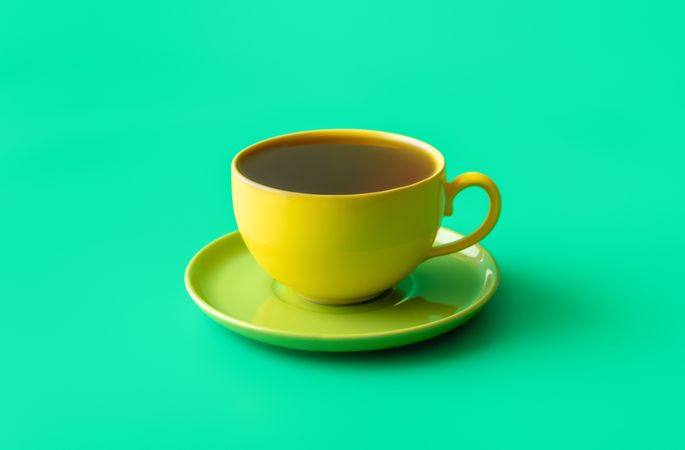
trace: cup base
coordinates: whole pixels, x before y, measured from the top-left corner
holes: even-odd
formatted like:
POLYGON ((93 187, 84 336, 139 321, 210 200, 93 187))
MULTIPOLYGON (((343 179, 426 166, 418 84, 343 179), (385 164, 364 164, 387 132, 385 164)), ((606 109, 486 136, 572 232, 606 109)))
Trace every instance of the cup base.
POLYGON ((306 301, 317 304, 340 306, 358 304, 370 301, 375 299, 385 294, 389 290, 387 289, 380 292, 367 296, 352 298, 339 299, 323 298, 308 296, 295 291, 293 291, 297 296, 306 301))

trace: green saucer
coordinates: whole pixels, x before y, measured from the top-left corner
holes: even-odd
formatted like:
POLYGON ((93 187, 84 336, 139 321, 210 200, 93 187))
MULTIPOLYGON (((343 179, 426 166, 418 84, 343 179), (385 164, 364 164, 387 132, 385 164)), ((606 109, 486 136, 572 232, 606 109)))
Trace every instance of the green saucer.
MULTIPOLYGON (((499 282, 499 271, 493 258, 482 246, 476 245, 454 254, 433 258, 418 266, 412 274, 378 297, 360 304, 345 306, 333 306, 317 304, 303 299, 286 287, 275 281, 259 266, 247 250, 239 233, 233 232, 212 242, 195 255, 186 269, 185 280, 187 289, 196 304, 213 319, 232 331, 253 339, 278 346, 315 351, 365 351, 400 346, 424 340, 451 330, 468 319, 484 305, 496 290, 499 282)), ((446 228, 441 228, 436 239, 437 244, 457 240, 463 236, 446 228)))

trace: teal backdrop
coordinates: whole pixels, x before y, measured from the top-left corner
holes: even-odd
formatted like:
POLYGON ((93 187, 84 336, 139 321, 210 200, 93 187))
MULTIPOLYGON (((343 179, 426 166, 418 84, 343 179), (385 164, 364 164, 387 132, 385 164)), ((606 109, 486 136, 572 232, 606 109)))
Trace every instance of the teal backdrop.
MULTIPOLYGON (((0 447, 4 449, 368 449, 518 448, 532 449, 685 448, 685 298, 683 294, 685 105, 685 5, 677 1, 360 1, 130 1, 34 1, 0 5, 0 270, 1 294, 0 447), (500 263, 503 283, 489 305, 471 322, 443 337, 407 348, 364 354, 316 354, 273 348, 233 335, 203 315, 184 290, 183 273, 188 260, 206 243, 236 228, 230 197, 229 163, 237 151, 253 142, 286 132, 333 127, 369 128, 408 134, 433 144, 447 156, 449 177, 473 169, 490 175, 502 189, 504 208, 499 225, 483 243, 500 263)), ((473 230, 486 210, 486 195, 475 190, 459 196, 456 215, 443 223, 460 231, 473 230)))

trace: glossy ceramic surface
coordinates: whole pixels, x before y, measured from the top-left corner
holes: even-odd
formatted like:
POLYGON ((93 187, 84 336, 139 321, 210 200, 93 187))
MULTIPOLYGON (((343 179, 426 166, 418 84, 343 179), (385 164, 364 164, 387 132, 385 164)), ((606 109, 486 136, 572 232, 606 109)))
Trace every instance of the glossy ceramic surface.
MULTIPOLYGON (((211 243, 200 251, 190 262, 186 271, 186 286, 193 300, 213 319, 228 328, 247 337, 275 345, 305 350, 332 351, 356 351, 380 349, 408 344, 426 339, 448 331, 467 320, 485 304, 498 286, 499 274, 495 261, 483 247, 476 245, 459 252, 426 261, 396 286, 374 299, 354 305, 322 305, 305 300, 285 286, 273 280, 257 263, 248 251, 239 233, 233 232, 211 243)), ((443 244, 461 238, 459 234, 443 227, 439 232, 437 242, 443 244)))
POLYGON ((376 296, 405 277, 419 264, 427 258, 458 251, 479 242, 494 226, 500 213, 500 196, 496 185, 485 175, 473 172, 462 174, 449 184, 445 180, 445 162, 440 152, 428 144, 406 136, 370 130, 320 130, 290 134, 265 140, 243 150, 233 159, 232 172, 233 205, 238 226, 247 247, 261 266, 275 279, 312 300, 328 304, 348 304, 360 302, 376 296), (320 195, 287 191, 266 186, 249 179, 239 171, 237 161, 273 146, 311 144, 315 143, 340 143, 404 148, 425 153, 434 161, 434 172, 427 178, 416 183, 384 191, 345 195, 320 195), (470 186, 482 187, 490 198, 490 208, 483 224, 464 240, 431 249, 442 217, 452 214, 452 201, 458 192, 470 186))

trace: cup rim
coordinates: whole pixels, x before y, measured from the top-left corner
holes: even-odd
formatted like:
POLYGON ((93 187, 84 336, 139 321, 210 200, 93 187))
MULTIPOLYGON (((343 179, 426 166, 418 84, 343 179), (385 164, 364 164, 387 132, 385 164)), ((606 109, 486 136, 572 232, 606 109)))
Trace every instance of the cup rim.
POLYGON ((244 148, 235 155, 231 163, 232 174, 244 182, 258 188, 283 194, 316 197, 354 198, 393 193, 412 189, 418 186, 431 181, 438 177, 443 173, 445 166, 444 156, 433 146, 418 139, 397 133, 364 129, 318 129, 289 133, 265 139, 244 148), (290 142, 303 138, 321 138, 322 141, 349 138, 359 139, 380 140, 420 149, 431 156, 435 164, 435 168, 431 174, 418 181, 384 190, 358 193, 342 194, 309 193, 289 190, 273 187, 253 180, 239 170, 238 165, 239 160, 252 153, 279 143, 290 142))

